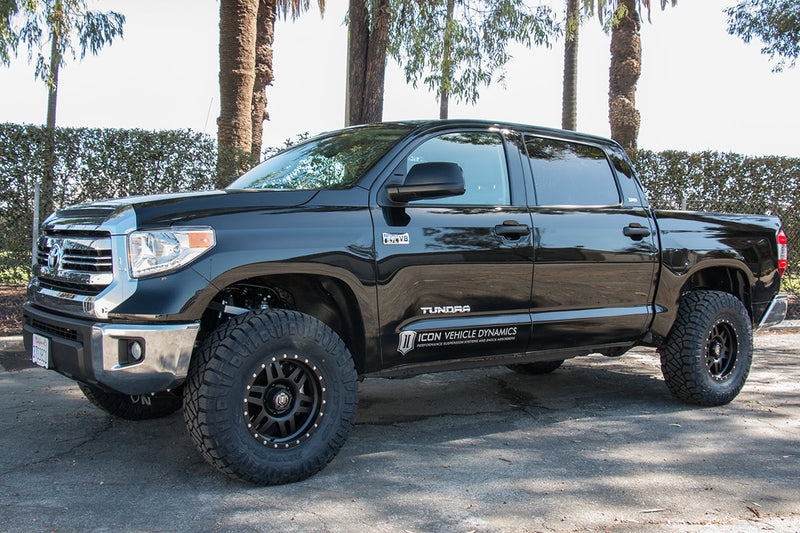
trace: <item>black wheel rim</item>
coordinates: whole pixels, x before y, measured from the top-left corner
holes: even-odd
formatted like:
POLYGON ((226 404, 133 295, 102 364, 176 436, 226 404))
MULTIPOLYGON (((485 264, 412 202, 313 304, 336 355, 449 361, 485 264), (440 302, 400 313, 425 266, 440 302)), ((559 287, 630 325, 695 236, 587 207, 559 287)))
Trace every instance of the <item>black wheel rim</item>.
POLYGON ((326 408, 326 386, 322 375, 316 365, 302 356, 294 354, 284 354, 270 358, 252 373, 244 394, 244 417, 248 430, 255 439, 265 446, 282 449, 290 448, 301 444, 310 437, 318 428, 326 408))
POLYGON ((723 381, 731 375, 736 363, 738 351, 738 344, 736 332, 732 324, 723 320, 719 320, 713 325, 710 331, 706 345, 706 364, 708 371, 712 378, 718 381, 723 381))

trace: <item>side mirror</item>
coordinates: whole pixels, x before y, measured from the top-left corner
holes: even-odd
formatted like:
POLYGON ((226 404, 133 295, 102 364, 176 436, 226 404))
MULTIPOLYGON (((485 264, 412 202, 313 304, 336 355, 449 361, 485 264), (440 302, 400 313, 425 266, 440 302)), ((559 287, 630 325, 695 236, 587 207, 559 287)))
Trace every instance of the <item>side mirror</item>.
POLYGON ((465 186, 462 169, 458 164, 446 162, 417 163, 410 169, 402 185, 387 187, 387 196, 394 202, 403 203, 414 200, 429 198, 438 198, 461 195, 465 193, 465 186))

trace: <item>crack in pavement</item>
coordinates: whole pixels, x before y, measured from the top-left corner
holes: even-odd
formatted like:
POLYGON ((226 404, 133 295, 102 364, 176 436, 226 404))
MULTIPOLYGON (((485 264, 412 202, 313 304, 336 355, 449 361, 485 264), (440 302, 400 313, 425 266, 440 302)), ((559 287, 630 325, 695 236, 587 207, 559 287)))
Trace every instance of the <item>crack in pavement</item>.
POLYGON ((113 428, 113 417, 107 417, 103 426, 92 432, 88 437, 64 450, 53 455, 36 460, 28 463, 24 463, 8 470, 0 472, 0 479, 5 476, 22 470, 26 468, 49 462, 53 462, 59 460, 98 438, 104 433, 113 428))

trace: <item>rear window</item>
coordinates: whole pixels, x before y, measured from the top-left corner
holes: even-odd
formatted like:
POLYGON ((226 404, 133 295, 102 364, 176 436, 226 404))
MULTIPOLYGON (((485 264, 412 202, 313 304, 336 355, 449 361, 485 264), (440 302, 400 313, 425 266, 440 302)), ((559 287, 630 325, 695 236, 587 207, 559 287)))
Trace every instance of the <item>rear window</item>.
POLYGON ((599 147, 565 141, 525 136, 525 143, 533 175, 535 192, 538 205, 574 205, 578 206, 615 205, 621 202, 615 178, 604 152, 599 147))

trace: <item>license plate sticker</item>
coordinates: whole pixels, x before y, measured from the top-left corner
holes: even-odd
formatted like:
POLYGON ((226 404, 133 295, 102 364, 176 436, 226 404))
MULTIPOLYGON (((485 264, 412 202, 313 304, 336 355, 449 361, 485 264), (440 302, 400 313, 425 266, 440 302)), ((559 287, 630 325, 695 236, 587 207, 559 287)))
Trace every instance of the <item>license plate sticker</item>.
POLYGON ((32 362, 36 365, 45 368, 49 367, 49 338, 37 334, 33 334, 32 343, 32 362))

